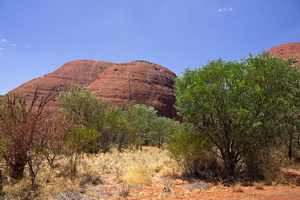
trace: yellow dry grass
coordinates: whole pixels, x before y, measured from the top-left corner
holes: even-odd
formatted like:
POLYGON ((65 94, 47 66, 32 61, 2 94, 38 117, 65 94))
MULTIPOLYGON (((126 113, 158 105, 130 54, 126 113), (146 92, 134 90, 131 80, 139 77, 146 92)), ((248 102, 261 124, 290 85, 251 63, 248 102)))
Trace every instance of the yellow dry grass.
POLYGON ((5 198, 16 198, 22 199, 26 196, 36 199, 53 199, 56 195, 79 188, 79 187, 91 185, 94 180, 101 180, 105 182, 107 178, 116 182, 122 182, 128 185, 151 185, 153 176, 159 177, 180 175, 181 171, 176 162, 171 159, 167 151, 148 146, 141 151, 133 150, 127 150, 121 153, 115 150, 105 154, 96 154, 85 156, 78 164, 78 172, 75 179, 70 179, 70 165, 67 158, 63 157, 57 161, 57 167, 53 170, 45 163, 39 173, 36 182, 38 186, 35 192, 30 191, 30 178, 27 171, 23 180, 16 184, 13 184, 11 180, 6 180, 3 190, 5 194, 5 198))
POLYGON ((256 189, 261 190, 263 190, 265 186, 265 183, 263 182, 254 182, 253 185, 256 189))
POLYGON ((151 185, 152 181, 152 178, 154 170, 151 170, 148 166, 142 165, 133 165, 125 168, 124 173, 121 177, 122 182, 123 181, 130 186, 143 185, 151 185))
POLYGON ((244 192, 244 189, 242 185, 240 184, 242 183, 237 183, 232 186, 232 191, 237 193, 238 192, 244 192))

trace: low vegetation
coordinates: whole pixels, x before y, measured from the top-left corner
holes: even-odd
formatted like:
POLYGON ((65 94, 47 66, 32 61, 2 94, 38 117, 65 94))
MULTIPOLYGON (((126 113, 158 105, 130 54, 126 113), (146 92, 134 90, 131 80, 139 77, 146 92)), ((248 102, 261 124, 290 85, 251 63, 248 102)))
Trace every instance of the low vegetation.
MULTIPOLYGON (((8 178, 5 182, 3 190, 6 198, 24 198, 51 199, 58 195, 83 188, 89 188, 97 185, 119 183, 115 186, 121 185, 128 186, 136 186, 151 185, 155 177, 171 177, 180 176, 182 172, 177 163, 170 158, 167 151, 151 147, 152 148, 147 147, 142 150, 126 150, 121 153, 114 149, 105 154, 82 155, 83 156, 77 166, 77 172, 75 178, 71 178, 70 173, 71 164, 68 157, 61 155, 57 158, 56 166, 53 170, 45 161, 43 164, 36 182, 39 187, 34 190, 31 189, 30 176, 27 167, 24 172, 24 178, 18 182, 16 182, 12 179, 8 178)), ((90 195, 94 192, 91 190, 90 195)), ((120 194, 114 194, 117 196, 120 194)))

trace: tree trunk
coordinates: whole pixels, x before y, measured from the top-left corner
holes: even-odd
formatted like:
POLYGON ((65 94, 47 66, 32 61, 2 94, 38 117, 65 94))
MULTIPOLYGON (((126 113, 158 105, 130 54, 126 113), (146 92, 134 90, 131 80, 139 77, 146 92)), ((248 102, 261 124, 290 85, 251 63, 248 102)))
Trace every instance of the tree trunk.
POLYGON ((9 163, 10 170, 9 175, 12 178, 18 180, 22 179, 24 175, 24 173, 23 175, 25 167, 26 163, 26 160, 22 159, 16 159, 18 160, 14 160, 16 161, 12 163, 9 163))
POLYGON ((77 165, 76 160, 77 160, 75 157, 73 161, 73 158, 71 158, 71 179, 74 179, 76 175, 77 169, 76 163, 77 165))
POLYGON ((118 152, 120 152, 121 154, 122 150, 122 143, 121 141, 118 145, 118 152))
POLYGON ((228 178, 235 178, 236 174, 235 176, 236 165, 238 164, 233 161, 227 161, 229 162, 225 163, 225 176, 228 178))
POLYGON ((50 167, 53 169, 55 168, 55 164, 54 163, 56 156, 56 154, 54 154, 51 156, 50 154, 46 156, 47 161, 50 167))
POLYGON ((291 162, 292 156, 293 158, 292 144, 292 140, 289 141, 288 150, 288 157, 291 162))
POLYGON ((293 140, 294 136, 293 132, 288 132, 289 138, 287 145, 288 151, 288 156, 290 165, 291 163, 291 161, 293 157, 293 140))
POLYGON ((233 152, 228 151, 227 153, 222 155, 225 166, 224 172, 224 176, 227 178, 234 178, 236 177, 235 170, 236 172, 236 167, 238 162, 236 156, 233 152))
POLYGON ((0 168, 0 199, 1 197, 2 195, 3 197, 3 178, 2 171, 0 168))

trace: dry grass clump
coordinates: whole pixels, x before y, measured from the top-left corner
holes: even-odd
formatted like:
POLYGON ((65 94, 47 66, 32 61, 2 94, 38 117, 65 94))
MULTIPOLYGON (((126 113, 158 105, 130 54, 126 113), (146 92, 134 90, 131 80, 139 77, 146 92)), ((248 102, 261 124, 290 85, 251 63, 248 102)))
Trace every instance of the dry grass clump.
POLYGON ((265 181, 266 185, 275 185, 282 184, 286 182, 286 178, 284 176, 283 172, 280 170, 269 170, 264 173, 265 177, 265 181))
MULTIPOLYGON (((60 177, 53 181, 45 184, 41 186, 40 197, 44 197, 46 200, 48 196, 49 200, 51 196, 52 197, 58 194, 77 189, 80 187, 78 180, 73 180, 66 178, 60 177)), ((40 198, 42 199, 44 198, 40 198)))
POLYGON ((132 165, 126 168, 125 167, 124 173, 121 177, 121 178, 127 185, 131 186, 150 185, 151 185, 152 182, 153 170, 147 166, 138 164, 136 165, 132 165))
POLYGON ((34 191, 31 191, 31 183, 29 179, 24 179, 17 183, 13 183, 13 181, 9 180, 8 179, 8 183, 3 187, 3 191, 5 195, 5 197, 9 199, 13 198, 18 199, 23 199, 24 197, 31 198, 34 196, 35 196, 34 191))
POLYGON ((253 185, 256 189, 263 190, 265 186, 265 183, 263 182, 254 182, 253 185))
MULTIPOLYGON (((4 195, 5 193, 5 198, 10 199, 50 199, 50 197, 56 194, 62 193, 66 191, 72 190, 79 187, 79 180, 71 180, 62 173, 64 165, 54 169, 50 168, 49 166, 45 164, 38 174, 35 182, 35 186, 33 188, 31 182, 30 177, 27 170, 25 171, 25 175, 23 179, 18 182, 14 181, 9 178, 5 181, 3 189, 4 195)), ((60 161, 60 165, 67 161, 65 159, 60 161)))
POLYGON ((175 161, 171 159, 167 151, 163 150, 153 147, 144 147, 143 151, 139 151, 133 150, 134 151, 127 150, 121 153, 114 150, 106 154, 99 154, 90 156, 85 158, 83 162, 90 166, 97 166, 100 174, 114 174, 119 181, 122 181, 129 185, 147 185, 151 184, 152 180, 152 176, 156 175, 160 177, 169 176, 178 176, 182 174, 181 170, 178 165, 175 161))
POLYGON ((105 154, 100 154, 94 155, 84 158, 83 162, 87 162, 88 166, 98 166, 98 171, 102 174, 118 174, 119 176, 123 175, 124 169, 131 166, 140 165, 146 165, 149 169, 149 170, 159 174, 162 176, 175 175, 180 175, 181 171, 179 169, 178 165, 175 161, 171 159, 167 151, 163 150, 153 147, 144 147, 143 151, 139 151, 133 150, 134 151, 127 150, 121 153, 120 153, 115 150, 105 154))
POLYGON ((165 166, 158 172, 158 176, 161 177, 177 177, 182 176, 180 175, 184 173, 183 172, 182 168, 179 167, 177 163, 171 162, 173 163, 169 163, 171 164, 165 166))
POLYGON ((119 192, 119 196, 122 197, 127 197, 128 196, 130 192, 129 191, 129 186, 125 184, 123 184, 120 191, 119 192))
POLYGON ((241 184, 242 183, 237 183, 233 185, 232 186, 232 191, 236 193, 239 192, 244 192, 244 190, 241 184))

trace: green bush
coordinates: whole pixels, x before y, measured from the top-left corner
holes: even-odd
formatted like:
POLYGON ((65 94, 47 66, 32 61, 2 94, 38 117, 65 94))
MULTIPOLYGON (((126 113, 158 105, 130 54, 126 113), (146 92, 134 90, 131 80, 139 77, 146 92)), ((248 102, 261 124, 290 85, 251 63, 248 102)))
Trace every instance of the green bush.
POLYGON ((207 170, 208 166, 211 162, 210 152, 212 145, 210 141, 205 137, 190 130, 188 130, 192 128, 182 128, 179 132, 174 135, 172 139, 167 148, 171 154, 171 155, 179 164, 184 171, 188 174, 192 174, 197 176, 200 175, 200 171, 204 171, 207 170))
POLYGON ((69 156, 70 158, 71 170, 71 178, 74 178, 76 174, 77 170, 77 161, 81 158, 84 153, 87 153, 91 151, 97 144, 97 138, 99 138, 100 134, 97 130, 91 128, 79 127, 72 127, 70 131, 67 136, 66 140, 64 142, 66 148, 66 152, 69 156))

